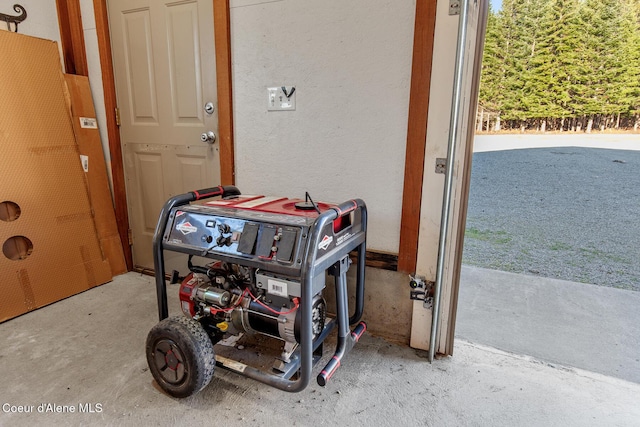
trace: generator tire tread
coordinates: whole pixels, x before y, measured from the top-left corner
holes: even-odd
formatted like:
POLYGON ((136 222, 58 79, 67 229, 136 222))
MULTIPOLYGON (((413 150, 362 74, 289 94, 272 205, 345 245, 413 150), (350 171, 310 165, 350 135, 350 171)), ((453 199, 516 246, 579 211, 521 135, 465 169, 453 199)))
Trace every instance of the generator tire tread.
POLYGON ((154 378, 163 390, 173 397, 182 398, 196 394, 208 385, 212 378, 216 365, 214 348, 210 338, 203 328, 201 324, 194 320, 181 315, 177 315, 164 319, 153 327, 149 332, 146 343, 146 354, 149 367, 154 378), (184 355, 187 372, 185 380, 178 384, 172 384, 163 378, 154 360, 155 345, 163 339, 173 341, 184 355))

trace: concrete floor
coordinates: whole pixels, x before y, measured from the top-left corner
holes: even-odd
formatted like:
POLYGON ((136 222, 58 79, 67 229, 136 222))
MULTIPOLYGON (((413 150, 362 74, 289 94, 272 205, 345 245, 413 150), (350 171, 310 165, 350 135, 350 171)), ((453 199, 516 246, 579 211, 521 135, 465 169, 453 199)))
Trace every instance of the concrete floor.
POLYGON ((366 335, 345 359, 332 381, 324 389, 314 384, 299 394, 285 393, 229 372, 218 370, 209 386, 198 395, 182 400, 170 398, 159 390, 148 371, 144 354, 144 343, 148 331, 156 322, 156 304, 152 278, 129 272, 105 285, 4 323, 0 325, 0 373, 2 388, 0 395, 0 425, 171 425, 205 423, 216 425, 314 425, 376 426, 453 425, 558 425, 567 426, 640 425, 640 385, 580 369, 563 367, 463 341, 456 341, 455 356, 428 363, 423 352, 390 344, 381 339, 366 335), (37 413, 42 403, 62 405, 75 409, 75 413, 37 413), (11 413, 11 405, 33 406, 34 413, 11 413), (87 403, 100 404, 101 412, 77 413, 87 403))

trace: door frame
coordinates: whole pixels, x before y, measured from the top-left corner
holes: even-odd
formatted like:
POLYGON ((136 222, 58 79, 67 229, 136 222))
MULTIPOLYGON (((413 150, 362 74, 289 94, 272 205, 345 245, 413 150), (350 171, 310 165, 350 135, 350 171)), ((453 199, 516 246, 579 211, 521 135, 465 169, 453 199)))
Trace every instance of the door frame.
POLYGON ((65 69, 65 73, 76 75, 88 76, 88 69, 85 44, 83 33, 83 28, 79 0, 56 0, 56 6, 61 39, 61 44, 65 69))
POLYGON ((421 212, 426 147, 427 125, 429 114, 429 106, 436 17, 436 0, 417 0, 415 18, 410 92, 408 116, 404 179, 398 260, 398 270, 413 275, 416 271, 421 212))

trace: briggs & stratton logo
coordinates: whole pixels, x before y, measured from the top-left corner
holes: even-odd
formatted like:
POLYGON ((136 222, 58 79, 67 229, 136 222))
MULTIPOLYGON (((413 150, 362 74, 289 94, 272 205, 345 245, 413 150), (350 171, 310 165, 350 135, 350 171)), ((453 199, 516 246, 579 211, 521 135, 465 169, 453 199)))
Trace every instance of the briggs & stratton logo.
POLYGON ((322 240, 318 246, 318 248, 322 250, 326 250, 332 242, 334 238, 327 235, 325 235, 322 240))
POLYGON ((187 221, 180 224, 176 226, 176 229, 180 231, 185 235, 196 232, 198 229, 187 221))

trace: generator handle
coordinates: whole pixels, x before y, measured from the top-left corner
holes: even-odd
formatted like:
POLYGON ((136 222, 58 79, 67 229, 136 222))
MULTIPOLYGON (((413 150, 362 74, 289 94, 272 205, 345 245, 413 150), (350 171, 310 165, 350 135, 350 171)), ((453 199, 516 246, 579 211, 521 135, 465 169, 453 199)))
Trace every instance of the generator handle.
POLYGON ((207 198, 219 196, 223 197, 233 196, 237 196, 241 194, 239 190, 234 186, 219 186, 198 190, 193 191, 186 194, 192 194, 195 199, 193 200, 195 201, 207 198))
POLYGON ((162 208, 153 238, 153 247, 154 265, 158 306, 159 321, 168 317, 168 311, 167 294, 165 280, 165 271, 163 251, 163 235, 166 228, 171 210, 175 207, 189 204, 191 202, 217 196, 225 197, 230 196, 241 195, 239 189, 234 186, 218 186, 194 191, 174 196, 167 201, 162 208))
MULTIPOLYGON (((355 312, 349 319, 349 324, 352 325, 358 323, 362 317, 364 304, 364 283, 366 260, 366 241, 357 247, 357 252, 356 291, 356 301, 355 312)), ((366 234, 367 222, 367 209, 365 203, 360 199, 354 199, 342 203, 334 208, 339 218, 346 215, 357 209, 361 209, 361 217, 362 229, 366 234)))

